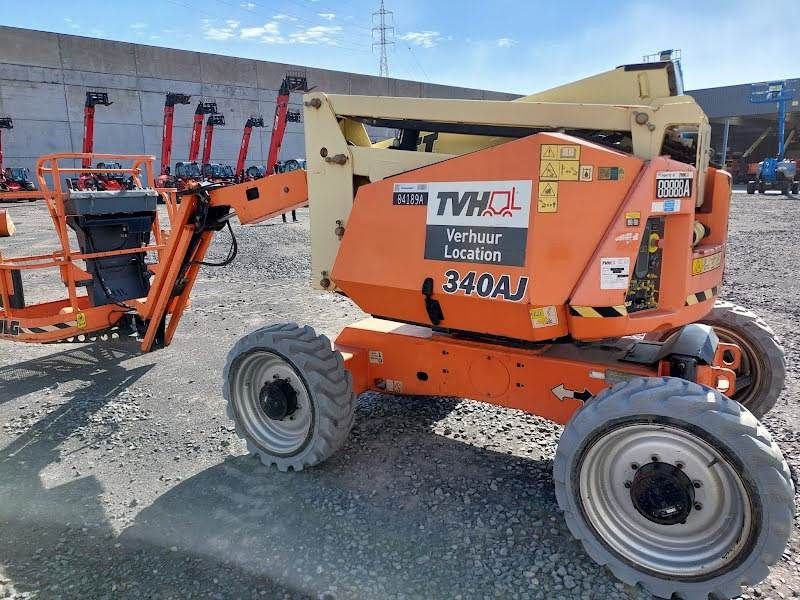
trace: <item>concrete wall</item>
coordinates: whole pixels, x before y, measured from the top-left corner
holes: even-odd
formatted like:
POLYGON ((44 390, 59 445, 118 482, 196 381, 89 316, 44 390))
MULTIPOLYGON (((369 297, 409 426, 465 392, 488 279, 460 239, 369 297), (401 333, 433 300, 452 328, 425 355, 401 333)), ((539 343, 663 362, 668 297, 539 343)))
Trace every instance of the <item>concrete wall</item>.
MULTIPOLYGON (((287 69, 305 67, 268 62, 0 26, 0 116, 10 116, 14 121, 14 130, 2 132, 6 166, 34 166, 37 157, 50 152, 81 151, 84 98, 87 90, 107 91, 114 105, 96 108, 95 151, 101 153, 146 153, 160 156, 164 95, 169 91, 191 94, 193 103, 176 107, 172 162, 186 160, 194 107, 201 97, 215 100, 227 124, 215 130, 212 160, 234 165, 237 157, 244 123, 251 114, 262 114, 271 126, 277 91, 287 69)), ((311 68, 308 69, 309 84, 320 90, 332 93, 483 99, 512 99, 514 95, 311 68)), ((305 155, 302 124, 289 124, 282 151, 283 159, 305 155)), ((269 141, 269 129, 253 134, 247 164, 264 164, 269 141)), ((292 109, 300 109, 300 95, 292 96, 292 109)))

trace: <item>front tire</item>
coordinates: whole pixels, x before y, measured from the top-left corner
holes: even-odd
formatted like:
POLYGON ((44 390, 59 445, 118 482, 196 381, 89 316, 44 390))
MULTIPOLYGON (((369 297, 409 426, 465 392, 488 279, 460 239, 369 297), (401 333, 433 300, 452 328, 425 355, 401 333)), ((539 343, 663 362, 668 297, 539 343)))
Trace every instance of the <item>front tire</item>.
POLYGON ((225 365, 223 394, 227 402, 228 415, 234 420, 237 433, 247 442, 248 450, 259 457, 266 466, 275 465, 280 471, 299 470, 319 464, 335 453, 345 442, 353 423, 355 404, 351 374, 345 369, 341 354, 333 350, 327 337, 317 335, 311 327, 301 327, 292 323, 267 326, 241 337, 230 351, 225 365))
POLYGON ((783 455, 754 416, 742 406, 711 389, 682 379, 666 378, 637 378, 607 389, 585 404, 568 423, 557 448, 554 467, 557 500, 570 530, 593 559, 629 585, 640 584, 657 597, 670 598, 674 594, 686 600, 706 600, 710 593, 725 599, 738 595, 742 585, 754 585, 767 577, 769 567, 781 557, 791 531, 794 508, 794 486, 783 455))

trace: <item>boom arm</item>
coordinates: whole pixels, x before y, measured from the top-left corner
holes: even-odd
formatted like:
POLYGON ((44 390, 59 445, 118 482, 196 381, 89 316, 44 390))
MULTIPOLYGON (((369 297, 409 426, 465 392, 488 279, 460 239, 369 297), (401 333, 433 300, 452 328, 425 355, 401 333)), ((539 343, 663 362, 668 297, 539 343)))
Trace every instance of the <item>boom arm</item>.
POLYGON ((200 147, 200 142, 204 115, 209 114, 216 114, 217 110, 217 106, 215 102, 208 102, 200 101, 197 106, 194 115, 193 126, 190 141, 188 160, 190 162, 196 162, 199 155, 200 147))
POLYGON ((164 123, 162 135, 161 174, 164 176, 171 163, 171 158, 173 134, 174 110, 175 104, 188 104, 190 101, 190 96, 182 93, 175 93, 169 92, 166 96, 164 108, 164 123))
POLYGON ((235 173, 237 177, 243 177, 244 173, 245 163, 249 147, 252 130, 253 127, 264 127, 263 117, 259 116, 251 116, 247 121, 244 127, 242 139, 236 165, 236 169, 235 173))
MULTIPOLYGON (((93 153, 95 105, 109 106, 113 103, 108 100, 108 94, 104 92, 97 92, 87 91, 86 96, 84 112, 84 130, 82 152, 86 155, 93 153)), ((82 168, 91 168, 91 158, 87 156, 82 157, 82 168)))
POLYGON ((217 125, 224 126, 225 123, 223 115, 213 114, 208 117, 206 126, 202 162, 203 165, 208 164, 210 161, 213 139, 214 127, 217 125))

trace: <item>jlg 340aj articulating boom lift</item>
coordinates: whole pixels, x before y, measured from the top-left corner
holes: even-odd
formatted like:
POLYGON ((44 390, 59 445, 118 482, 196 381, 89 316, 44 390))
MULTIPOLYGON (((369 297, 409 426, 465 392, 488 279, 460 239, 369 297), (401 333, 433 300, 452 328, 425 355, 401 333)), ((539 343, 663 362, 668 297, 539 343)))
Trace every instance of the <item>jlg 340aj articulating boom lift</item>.
MULTIPOLYGON (((324 461, 344 443, 353 421, 356 396, 369 389, 391 394, 467 397, 541 415, 565 426, 554 460, 556 496, 570 529, 591 556, 628 584, 639 583, 657 596, 692 599, 735 596, 742 585, 758 583, 781 556, 792 527, 794 489, 787 464, 758 418, 774 404, 784 382, 783 354, 767 327, 748 311, 715 301, 722 278, 731 187, 729 174, 708 166, 710 126, 692 98, 678 95, 672 62, 624 67, 513 102, 361 97, 314 93, 304 96, 308 169, 229 186, 197 188, 169 207, 171 234, 161 237, 145 163, 134 165, 139 191, 49 195, 51 211, 64 248, 59 255, 0 261, 4 338, 22 341, 51 341, 128 326, 139 330, 143 351, 170 342, 212 237, 235 213, 241 223, 257 222, 310 200, 313 284, 344 294, 373 317, 345 328, 333 344, 309 327, 287 324, 266 326, 237 340, 224 369, 224 395, 238 431, 264 463, 297 471, 324 461), (39 260, 59 268, 70 290, 69 299, 26 308, 19 274, 39 260), (365 125, 399 129, 398 139, 371 144, 365 125), (77 232, 81 252, 69 253, 67 227, 77 232), (90 289, 87 297, 74 294, 78 281, 90 289), (156 265, 143 262, 145 249, 159 258, 156 265)), ((41 183, 52 167, 52 157, 39 165, 41 183)))

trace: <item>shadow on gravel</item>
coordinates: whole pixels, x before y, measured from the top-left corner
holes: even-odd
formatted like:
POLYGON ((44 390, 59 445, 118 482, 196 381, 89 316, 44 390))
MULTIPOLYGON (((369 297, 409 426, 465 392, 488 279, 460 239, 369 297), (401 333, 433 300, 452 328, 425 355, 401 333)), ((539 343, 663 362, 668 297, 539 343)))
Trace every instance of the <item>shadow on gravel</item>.
MULTIPOLYGON (((432 427, 458 404, 454 399, 394 398, 376 395, 361 401, 357 422, 347 447, 323 465, 298 473, 281 473, 248 456, 233 457, 177 485, 140 513, 135 524, 123 533, 125 539, 158 547, 176 546, 184 552, 232 562, 247 572, 260 573, 280 583, 319 594, 328 592, 340 598, 484 598, 488 597, 589 598, 621 597, 614 580, 588 558, 571 537, 555 505, 550 460, 533 460, 483 449, 433 433, 432 427), (563 564, 579 584, 564 578, 563 564), (582 577, 595 589, 579 588, 582 577)), ((486 423, 489 436, 495 424, 486 423)))
MULTIPOLYGON (((47 466, 60 460, 59 445, 88 423, 93 415, 154 367, 155 363, 129 368, 119 364, 135 354, 107 344, 86 346, 0 369, 2 398, 15 397, 51 387, 55 383, 82 381, 87 383, 57 408, 42 417, 24 433, 0 451, 0 562, 16 593, 29 593, 42 598, 283 598, 299 598, 303 596, 229 564, 225 557, 206 558, 195 552, 172 551, 171 544, 151 546, 130 536, 130 543, 119 539, 109 522, 102 499, 103 489, 95 477, 76 474, 76 480, 48 487, 40 476, 47 466)), ((0 579, 0 597, 10 592, 0 579)))
POLYGON ((99 379, 109 382, 127 379, 128 370, 119 363, 138 354, 137 349, 121 344, 99 343, 79 346, 48 356, 0 367, 0 403, 8 402, 22 396, 73 381, 94 382, 99 379))

